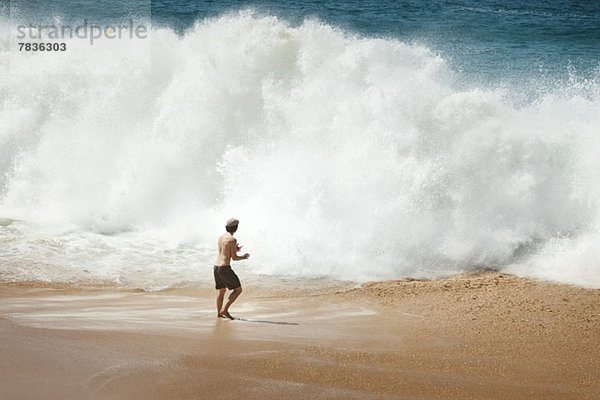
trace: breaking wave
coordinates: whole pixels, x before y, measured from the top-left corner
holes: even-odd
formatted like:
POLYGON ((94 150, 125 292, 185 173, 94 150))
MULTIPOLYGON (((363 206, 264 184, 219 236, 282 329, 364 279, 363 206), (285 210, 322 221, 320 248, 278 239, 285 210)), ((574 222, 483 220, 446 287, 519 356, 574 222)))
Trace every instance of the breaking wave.
POLYGON ((409 276, 436 277, 483 267, 586 286, 600 287, 599 181, 600 156, 600 101, 598 81, 576 79, 551 85, 535 101, 520 105, 510 99, 520 88, 466 87, 458 84, 450 64, 426 47, 396 39, 356 36, 313 19, 295 27, 277 18, 244 12, 201 21, 180 37, 168 28, 154 28, 147 40, 101 40, 91 47, 86 40, 67 40, 68 54, 18 54, 7 40, 1 43, 0 80, 0 218, 2 278, 8 279, 123 279, 158 288, 195 279, 199 265, 211 265, 214 243, 227 217, 240 218, 240 240, 252 256, 247 268, 255 273, 364 280, 409 276))

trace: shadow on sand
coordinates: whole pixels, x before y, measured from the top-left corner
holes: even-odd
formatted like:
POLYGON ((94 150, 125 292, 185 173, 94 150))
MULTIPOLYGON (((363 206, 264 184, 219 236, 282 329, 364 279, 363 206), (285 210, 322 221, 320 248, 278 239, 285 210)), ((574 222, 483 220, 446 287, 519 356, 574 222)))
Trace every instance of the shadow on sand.
POLYGON ((239 318, 235 318, 236 321, 240 321, 258 323, 274 324, 283 325, 299 325, 298 323, 290 322, 273 321, 261 320, 256 320, 239 318))

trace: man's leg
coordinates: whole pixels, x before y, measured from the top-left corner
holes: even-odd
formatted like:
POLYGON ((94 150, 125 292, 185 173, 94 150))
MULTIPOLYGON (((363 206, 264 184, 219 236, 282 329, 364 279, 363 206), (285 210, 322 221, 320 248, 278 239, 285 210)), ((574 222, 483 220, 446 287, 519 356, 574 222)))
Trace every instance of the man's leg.
POLYGON ((224 297, 226 290, 226 288, 221 288, 223 289, 218 289, 217 296, 216 304, 217 306, 217 316, 220 317, 221 315, 221 310, 223 305, 224 297))
POLYGON ((231 319, 233 319, 233 317, 228 313, 229 308, 242 292, 242 288, 240 285, 240 287, 233 289, 233 290, 229 296, 226 304, 221 313, 222 314, 231 319))

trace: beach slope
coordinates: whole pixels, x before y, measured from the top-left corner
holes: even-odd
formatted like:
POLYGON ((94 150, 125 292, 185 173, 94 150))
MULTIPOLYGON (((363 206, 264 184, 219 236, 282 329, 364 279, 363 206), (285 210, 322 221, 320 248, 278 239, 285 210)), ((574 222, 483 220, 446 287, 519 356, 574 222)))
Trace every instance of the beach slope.
POLYGON ((357 287, 333 286, 320 290, 277 291, 249 286, 231 312, 242 320, 231 321, 215 318, 213 290, 196 288, 150 293, 109 288, 95 289, 3 283, 0 292, 0 399, 223 399, 240 398, 263 399, 343 399, 597 399, 600 395, 600 362, 596 352, 600 345, 600 291, 531 280, 489 271, 434 281, 406 280, 370 283, 357 287))

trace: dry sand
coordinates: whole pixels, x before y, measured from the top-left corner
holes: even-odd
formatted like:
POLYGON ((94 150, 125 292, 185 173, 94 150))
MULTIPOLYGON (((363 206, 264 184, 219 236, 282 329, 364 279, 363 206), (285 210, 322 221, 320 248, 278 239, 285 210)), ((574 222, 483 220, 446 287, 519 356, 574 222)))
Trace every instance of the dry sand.
POLYGON ((215 318, 213 290, 202 289, 173 290, 158 293, 126 292, 108 288, 98 290, 1 284, 0 294, 0 399, 452 399, 600 399, 600 291, 529 280, 496 273, 480 273, 436 281, 403 280, 372 283, 350 290, 338 286, 318 291, 266 292, 264 288, 248 287, 231 312, 245 320, 228 321, 215 318))

